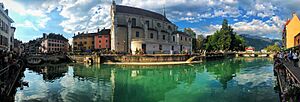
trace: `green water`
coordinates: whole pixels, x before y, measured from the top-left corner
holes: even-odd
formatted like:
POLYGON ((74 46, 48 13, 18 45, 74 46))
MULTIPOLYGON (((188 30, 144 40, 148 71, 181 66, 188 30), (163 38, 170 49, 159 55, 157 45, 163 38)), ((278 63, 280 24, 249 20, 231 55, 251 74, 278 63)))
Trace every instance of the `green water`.
POLYGON ((51 66, 31 67, 26 69, 24 80, 29 82, 29 87, 26 87, 22 90, 18 89, 14 99, 17 101, 42 101, 55 102, 59 101, 74 102, 87 102, 91 101, 106 102, 279 102, 278 93, 274 91, 275 83, 275 78, 273 74, 273 69, 272 60, 266 59, 227 59, 225 60, 204 62, 200 64, 188 65, 160 66, 123 66, 101 65, 88 66, 79 64, 72 66, 63 65, 55 66, 51 66))

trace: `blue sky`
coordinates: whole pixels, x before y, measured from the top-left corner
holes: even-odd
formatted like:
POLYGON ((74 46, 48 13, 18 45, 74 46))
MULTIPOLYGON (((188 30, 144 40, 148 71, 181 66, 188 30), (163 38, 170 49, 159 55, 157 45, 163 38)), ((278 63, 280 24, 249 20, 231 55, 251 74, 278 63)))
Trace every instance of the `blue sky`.
MULTIPOLYGON (((137 7, 142 8, 163 14, 163 7, 165 7, 167 18, 176 24, 180 29, 189 27, 195 30, 199 34, 208 35, 213 34, 216 30, 220 28, 223 19, 228 19, 230 24, 238 34, 244 34, 255 35, 270 38, 280 39, 282 27, 285 21, 289 18, 291 18, 292 12, 300 13, 300 0, 220 0, 116 0, 117 4, 137 7)), ((13 24, 17 29, 15 33, 15 38, 19 39, 26 42, 28 41, 42 36, 42 33, 50 33, 50 32, 62 34, 67 38, 71 39, 74 33, 79 32, 93 32, 97 30, 97 28, 109 28, 111 24, 109 12, 110 10, 111 0, 0 0, 9 11, 9 16, 16 22, 13 24)))

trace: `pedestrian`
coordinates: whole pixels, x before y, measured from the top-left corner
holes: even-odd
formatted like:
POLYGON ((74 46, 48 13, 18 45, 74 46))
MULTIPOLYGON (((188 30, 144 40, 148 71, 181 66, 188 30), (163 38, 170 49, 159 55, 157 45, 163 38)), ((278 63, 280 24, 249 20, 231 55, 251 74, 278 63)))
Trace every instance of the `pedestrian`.
POLYGON ((295 51, 293 54, 292 52, 293 62, 295 67, 298 67, 298 63, 299 59, 298 60, 298 55, 295 51))
POLYGON ((292 51, 290 51, 287 56, 288 57, 288 61, 291 62, 293 61, 293 56, 292 51))

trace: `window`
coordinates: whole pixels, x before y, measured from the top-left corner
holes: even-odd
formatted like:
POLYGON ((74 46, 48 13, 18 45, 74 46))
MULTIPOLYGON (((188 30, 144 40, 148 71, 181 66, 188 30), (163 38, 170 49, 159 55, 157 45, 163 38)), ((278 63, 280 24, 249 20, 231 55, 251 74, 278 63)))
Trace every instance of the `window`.
POLYGON ((145 22, 148 28, 149 28, 149 21, 147 21, 145 22))
POLYGON ((99 48, 101 48, 101 45, 99 45, 99 48))
POLYGON ((173 42, 175 42, 175 36, 173 36, 173 42))
POLYGON ((139 37, 140 36, 138 31, 137 33, 136 31, 136 37, 139 37))
POLYGON ((172 46, 171 50, 174 50, 174 46, 172 46))
POLYGON ((106 48, 108 48, 108 44, 106 44, 106 48))
POLYGON ((108 40, 105 41, 108 42, 108 40))
POLYGON ((108 38, 108 35, 105 35, 105 38, 108 38))
POLYGON ((187 41, 187 37, 185 37, 185 41, 187 41))
POLYGON ((157 23, 157 27, 159 27, 160 29, 161 25, 160 23, 159 23, 157 23))
POLYGON ((94 41, 92 41, 92 44, 94 44, 94 41))
POLYGON ((162 50, 162 45, 159 45, 159 50, 162 50))
POLYGON ((150 38, 153 39, 153 33, 150 33, 150 38))
POLYGON ((101 43, 101 40, 99 40, 99 43, 101 43))
POLYGON ((182 36, 181 35, 181 40, 183 40, 182 36))
POLYGON ((136 26, 136 19, 134 18, 132 18, 132 26, 136 26))
POLYGON ((87 44, 87 42, 84 42, 84 44, 87 44))
POLYGON ((165 35, 163 35, 163 40, 165 40, 165 35))
POLYGON ((101 34, 100 36, 99 34, 98 38, 102 38, 101 34))
POLYGON ((171 26, 168 26, 168 29, 171 30, 172 30, 171 26))

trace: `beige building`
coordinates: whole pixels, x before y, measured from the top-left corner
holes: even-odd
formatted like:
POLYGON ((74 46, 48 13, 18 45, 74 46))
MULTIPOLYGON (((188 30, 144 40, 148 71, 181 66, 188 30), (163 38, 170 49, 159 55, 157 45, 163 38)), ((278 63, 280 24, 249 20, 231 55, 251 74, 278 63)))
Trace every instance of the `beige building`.
POLYGON ((111 6, 111 18, 112 22, 111 31, 111 49, 120 52, 131 52, 134 54, 136 50, 143 50, 145 53, 150 54, 158 52, 168 53, 173 52, 178 53, 182 51, 191 51, 191 36, 182 32, 178 32, 177 29, 178 27, 167 19, 164 12, 164 15, 150 11, 138 8, 126 6, 116 5, 114 1, 111 6))
POLYGON ((45 33, 44 32, 43 37, 41 40, 41 44, 40 48, 39 48, 42 53, 60 52, 68 52, 69 48, 68 38, 67 40, 63 35, 59 34, 51 33, 47 34, 45 33))
POLYGON ((3 3, 0 3, 0 50, 2 49, 9 50, 13 50, 14 46, 13 47, 14 43, 14 33, 16 29, 17 28, 10 26, 12 25, 10 24, 15 22, 10 18, 8 14, 8 10, 4 8, 4 7, 3 3))

